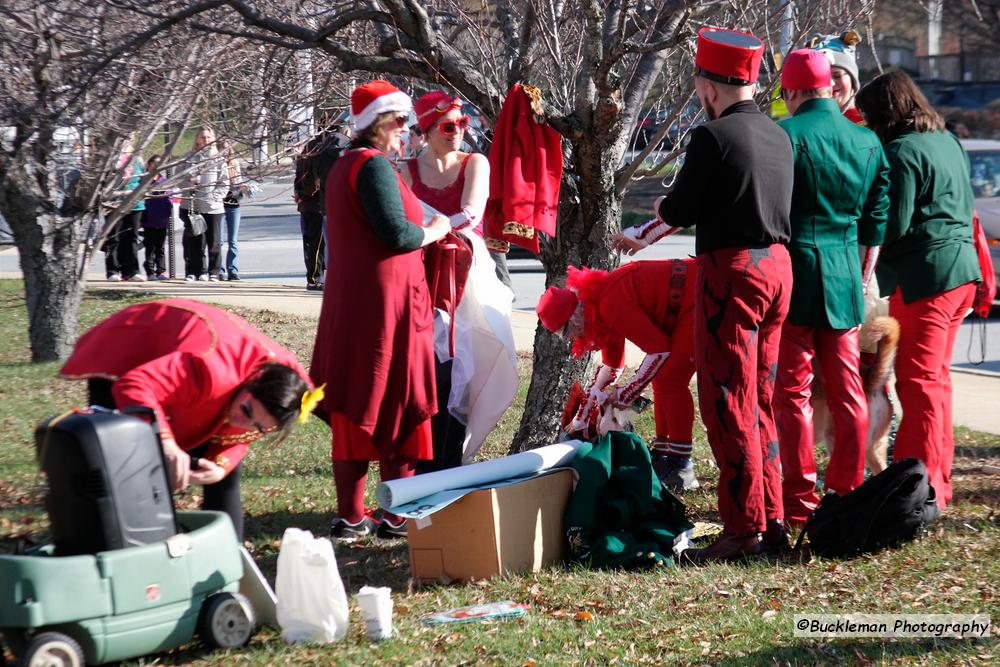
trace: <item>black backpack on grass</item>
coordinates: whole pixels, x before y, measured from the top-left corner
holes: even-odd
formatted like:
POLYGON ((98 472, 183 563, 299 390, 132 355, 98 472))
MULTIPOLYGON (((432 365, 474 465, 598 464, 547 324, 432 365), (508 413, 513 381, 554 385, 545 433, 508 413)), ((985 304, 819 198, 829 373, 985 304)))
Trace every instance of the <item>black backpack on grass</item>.
POLYGON ((811 553, 828 558, 848 558, 867 553, 873 553, 885 547, 893 547, 919 537, 940 514, 936 501, 934 489, 930 486, 925 465, 919 459, 909 458, 894 463, 880 473, 871 477, 854 490, 842 496, 831 493, 826 494, 819 505, 811 514, 795 548, 800 548, 803 536, 808 535, 811 553))

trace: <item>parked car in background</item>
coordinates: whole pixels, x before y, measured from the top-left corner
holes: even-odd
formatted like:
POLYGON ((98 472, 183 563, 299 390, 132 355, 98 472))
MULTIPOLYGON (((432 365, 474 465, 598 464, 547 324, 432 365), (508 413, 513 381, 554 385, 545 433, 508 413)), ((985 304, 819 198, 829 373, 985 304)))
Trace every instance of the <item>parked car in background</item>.
POLYGON ((1000 141, 990 140, 965 139, 960 142, 969 155, 970 163, 970 179, 975 199, 975 207, 978 212, 981 224, 990 246, 990 251, 995 273, 1000 283, 1000 141))
POLYGON ((930 98, 934 107, 954 107, 971 110, 985 109, 993 100, 1000 99, 1000 82, 971 82, 967 83, 957 83, 935 86, 933 94, 930 98))

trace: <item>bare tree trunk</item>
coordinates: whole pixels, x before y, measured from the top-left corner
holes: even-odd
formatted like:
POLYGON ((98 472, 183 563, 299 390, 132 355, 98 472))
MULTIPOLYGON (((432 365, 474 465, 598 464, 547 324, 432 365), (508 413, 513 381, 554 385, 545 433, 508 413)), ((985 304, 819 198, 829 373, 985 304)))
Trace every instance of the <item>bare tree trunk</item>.
POLYGON ((18 209, 23 212, 8 217, 20 258, 21 268, 25 283, 26 304, 29 317, 29 338, 33 363, 66 358, 72 350, 76 339, 79 307, 84 285, 74 270, 78 260, 82 224, 78 221, 50 212, 43 212, 31 207, 18 209))
POLYGON ((562 413, 572 383, 586 374, 591 354, 577 359, 571 356, 568 343, 548 331, 539 323, 536 330, 533 352, 533 370, 520 426, 510 451, 514 453, 554 443, 559 432, 562 413))
MULTIPOLYGON (((608 250, 607 236, 617 230, 622 210, 622 197, 615 192, 614 175, 620 153, 602 141, 578 142, 572 149, 571 160, 580 179, 563 178, 558 225, 559 236, 543 244, 541 258, 547 274, 547 285, 564 284, 569 265, 609 270, 618 266, 618 257, 608 250)), ((587 376, 592 354, 576 359, 570 355, 569 344, 547 330, 539 323, 535 334, 532 377, 520 426, 511 447, 513 453, 553 443, 558 434, 564 406, 572 383, 587 376)))

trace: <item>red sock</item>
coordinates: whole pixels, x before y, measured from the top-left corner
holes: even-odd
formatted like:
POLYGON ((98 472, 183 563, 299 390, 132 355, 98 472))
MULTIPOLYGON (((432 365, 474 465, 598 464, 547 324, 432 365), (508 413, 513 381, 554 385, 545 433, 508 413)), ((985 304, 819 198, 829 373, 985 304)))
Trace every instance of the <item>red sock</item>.
POLYGON ((364 500, 365 484, 369 461, 359 461, 333 460, 333 472, 337 495, 337 510, 338 516, 352 524, 360 522, 364 516, 364 500))

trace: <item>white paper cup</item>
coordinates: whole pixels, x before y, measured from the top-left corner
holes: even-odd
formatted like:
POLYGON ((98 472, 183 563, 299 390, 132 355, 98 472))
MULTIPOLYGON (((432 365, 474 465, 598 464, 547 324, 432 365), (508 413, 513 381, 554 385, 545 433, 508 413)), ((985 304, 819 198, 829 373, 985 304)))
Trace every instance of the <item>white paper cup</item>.
POLYGON ((376 588, 364 586, 356 596, 365 623, 369 638, 376 641, 388 638, 392 633, 392 606, 391 592, 388 587, 376 588))

